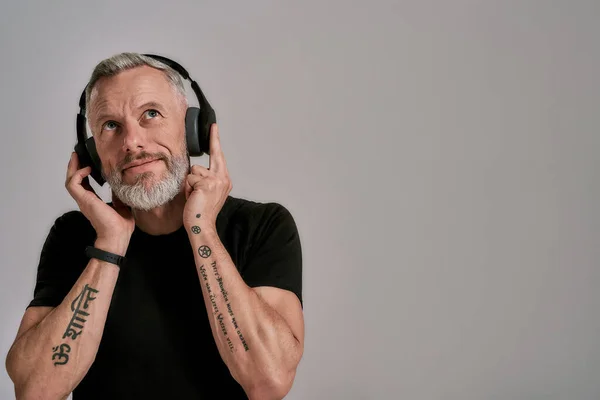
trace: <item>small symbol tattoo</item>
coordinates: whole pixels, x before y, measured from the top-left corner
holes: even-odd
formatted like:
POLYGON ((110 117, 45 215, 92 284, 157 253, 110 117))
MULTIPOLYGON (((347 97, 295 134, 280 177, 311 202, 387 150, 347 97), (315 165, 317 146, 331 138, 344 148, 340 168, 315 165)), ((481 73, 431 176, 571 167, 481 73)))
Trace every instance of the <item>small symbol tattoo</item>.
POLYGON ((198 234, 202 231, 201 230, 199 226, 193 226, 191 229, 191 230, 194 234, 198 234))
POLYGON ((206 258, 210 256, 211 254, 211 250, 208 246, 204 245, 198 249, 199 254, 202 258, 206 258))
POLYGON ((52 350, 54 353, 52 357, 53 361, 57 359, 58 357, 59 361, 54 362, 54 365, 63 365, 67 363, 69 359, 68 353, 71 351, 70 345, 64 343, 59 346, 55 346, 52 350), (64 357, 64 361, 60 361, 60 359, 63 359, 64 357))
POLYGON ((201 216, 201 214, 196 214, 196 218, 200 218, 201 216))

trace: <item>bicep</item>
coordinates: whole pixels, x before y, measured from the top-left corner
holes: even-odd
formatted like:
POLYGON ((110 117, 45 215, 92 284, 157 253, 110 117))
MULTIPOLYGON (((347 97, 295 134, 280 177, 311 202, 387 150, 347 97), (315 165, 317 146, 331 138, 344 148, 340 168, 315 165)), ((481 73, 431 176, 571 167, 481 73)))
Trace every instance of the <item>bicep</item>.
POLYGON ((285 321, 302 348, 304 347, 304 320, 302 307, 297 295, 290 291, 275 287, 265 286, 252 288, 265 303, 266 303, 280 315, 285 321))

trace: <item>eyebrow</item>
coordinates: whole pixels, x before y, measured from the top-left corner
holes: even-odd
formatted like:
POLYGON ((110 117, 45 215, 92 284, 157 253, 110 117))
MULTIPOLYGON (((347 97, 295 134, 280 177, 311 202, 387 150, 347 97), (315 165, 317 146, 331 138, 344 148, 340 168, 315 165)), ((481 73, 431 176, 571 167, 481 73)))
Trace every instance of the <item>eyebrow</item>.
POLYGON ((157 102, 153 101, 149 101, 135 108, 137 109, 137 110, 145 108, 158 108, 162 109, 164 108, 163 105, 157 102))
MULTIPOLYGON (((148 101, 136 107, 135 110, 138 110, 148 108, 156 108, 161 110, 165 110, 164 109, 163 105, 155 101, 148 101)), ((108 119, 113 115, 109 112, 101 112, 103 113, 97 115, 95 119, 96 120, 96 124, 99 124, 108 119)))

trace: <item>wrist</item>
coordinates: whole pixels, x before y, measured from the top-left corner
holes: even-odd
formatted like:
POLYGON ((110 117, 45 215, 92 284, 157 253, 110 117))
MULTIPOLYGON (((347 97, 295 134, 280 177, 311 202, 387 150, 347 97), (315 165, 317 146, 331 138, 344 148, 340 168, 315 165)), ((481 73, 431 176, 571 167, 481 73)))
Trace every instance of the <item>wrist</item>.
POLYGON ((94 243, 94 247, 120 256, 125 256, 129 243, 130 238, 120 237, 117 236, 108 238, 104 237, 98 237, 94 243))

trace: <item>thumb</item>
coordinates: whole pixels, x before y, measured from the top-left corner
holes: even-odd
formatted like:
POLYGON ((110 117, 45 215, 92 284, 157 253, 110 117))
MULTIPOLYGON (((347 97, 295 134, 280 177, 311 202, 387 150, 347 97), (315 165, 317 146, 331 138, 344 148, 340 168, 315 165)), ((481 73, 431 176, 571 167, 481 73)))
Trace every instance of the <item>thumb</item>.
POLYGON ((185 187, 185 194, 186 200, 188 199, 192 191, 193 191, 193 187, 190 185, 188 180, 186 178, 185 187))

